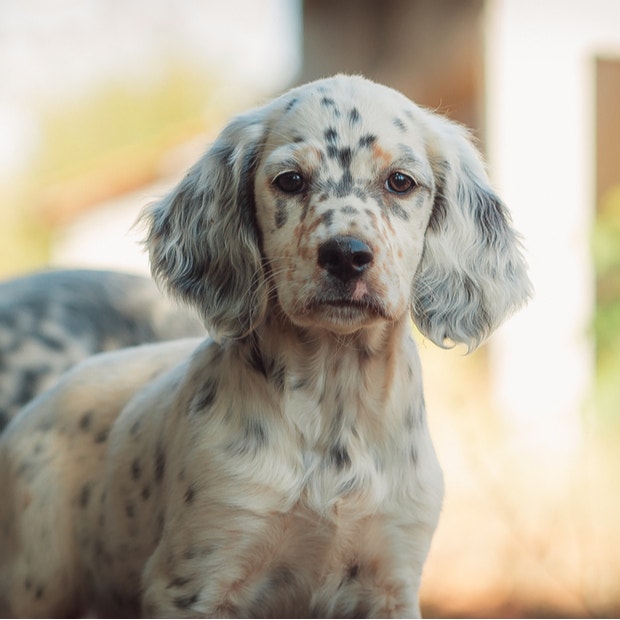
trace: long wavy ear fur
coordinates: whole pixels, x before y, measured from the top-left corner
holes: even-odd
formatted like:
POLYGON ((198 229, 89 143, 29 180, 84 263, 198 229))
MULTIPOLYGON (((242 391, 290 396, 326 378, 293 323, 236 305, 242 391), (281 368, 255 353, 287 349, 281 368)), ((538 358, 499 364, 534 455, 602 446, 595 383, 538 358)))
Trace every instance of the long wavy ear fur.
POLYGON ((168 196, 148 208, 141 217, 148 227, 146 242, 154 278, 170 293, 196 309, 212 335, 219 338, 244 336, 260 320, 266 310, 267 296, 265 278, 261 261, 260 241, 255 220, 254 189, 254 173, 264 140, 266 108, 261 108, 235 118, 221 133, 212 146, 168 196))
POLYGON ((427 112, 429 129, 428 148, 434 170, 436 192, 433 210, 426 234, 422 259, 415 277, 412 298, 412 313, 419 330, 442 348, 463 342, 471 352, 509 315, 524 303, 531 294, 531 287, 517 234, 513 230, 510 217, 504 205, 491 188, 479 154, 463 128, 442 117, 427 112))

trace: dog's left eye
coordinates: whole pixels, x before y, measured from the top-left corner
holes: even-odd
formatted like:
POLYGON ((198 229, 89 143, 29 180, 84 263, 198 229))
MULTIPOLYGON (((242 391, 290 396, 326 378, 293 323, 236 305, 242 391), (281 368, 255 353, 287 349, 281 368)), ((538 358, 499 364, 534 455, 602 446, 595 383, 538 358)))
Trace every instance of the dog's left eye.
POLYGON ((288 171, 290 172, 285 172, 277 176, 274 181, 275 186, 283 192, 286 193, 292 194, 301 192, 305 186, 304 178, 298 172, 288 171))
POLYGON ((399 194, 404 194, 412 190, 416 185, 414 180, 410 177, 402 172, 396 171, 391 174, 386 181, 385 186, 388 191, 399 194))

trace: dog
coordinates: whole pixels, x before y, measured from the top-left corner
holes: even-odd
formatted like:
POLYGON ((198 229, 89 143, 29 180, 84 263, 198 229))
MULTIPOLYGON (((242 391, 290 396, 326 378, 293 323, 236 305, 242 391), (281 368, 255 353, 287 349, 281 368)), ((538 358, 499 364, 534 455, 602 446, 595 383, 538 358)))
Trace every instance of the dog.
POLYGON ((420 364, 410 322, 441 348, 461 343, 472 350, 531 295, 520 239, 505 207, 490 186, 480 157, 463 127, 418 106, 394 90, 359 77, 341 75, 299 86, 257 109, 235 117, 171 193, 147 209, 142 218, 153 274, 165 289, 199 311, 211 337, 196 347, 194 341, 145 346, 92 358, 20 413, 4 434, 0 448, 0 614, 75 616, 89 607, 106 616, 195 617, 418 617, 420 577, 443 502, 442 474, 428 432, 420 364))
POLYGON ((150 279, 142 276, 110 271, 77 269, 73 270, 51 270, 30 274, 0 283, 0 432, 21 408, 38 394, 52 386, 64 371, 94 353, 158 341, 206 334, 199 320, 164 297, 150 279))

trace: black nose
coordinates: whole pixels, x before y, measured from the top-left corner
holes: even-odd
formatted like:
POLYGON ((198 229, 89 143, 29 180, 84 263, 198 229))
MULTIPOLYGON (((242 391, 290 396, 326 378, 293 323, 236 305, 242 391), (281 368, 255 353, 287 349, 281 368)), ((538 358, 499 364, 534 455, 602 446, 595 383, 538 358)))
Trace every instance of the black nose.
POLYGON ((348 282, 360 276, 372 262, 374 257, 371 248, 364 242, 354 237, 340 236, 331 239, 320 246, 318 253, 318 264, 329 273, 343 282, 348 282))

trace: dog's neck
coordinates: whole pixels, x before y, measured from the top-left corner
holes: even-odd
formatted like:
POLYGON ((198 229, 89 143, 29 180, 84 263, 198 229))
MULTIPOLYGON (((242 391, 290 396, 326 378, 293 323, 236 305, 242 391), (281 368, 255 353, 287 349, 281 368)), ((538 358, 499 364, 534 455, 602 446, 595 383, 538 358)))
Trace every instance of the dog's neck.
POLYGON ((289 416, 300 415, 300 426, 308 425, 302 433, 314 437, 311 441, 321 442, 320 436, 327 437, 342 436, 354 428, 360 433, 365 426, 368 434, 381 433, 389 415, 416 416, 420 405, 411 402, 413 395, 421 393, 420 370, 407 316, 398 321, 380 323, 347 335, 340 335, 318 330, 298 327, 275 313, 270 316, 240 345, 247 363, 256 371, 264 375, 270 385, 278 402, 284 402, 289 416))

